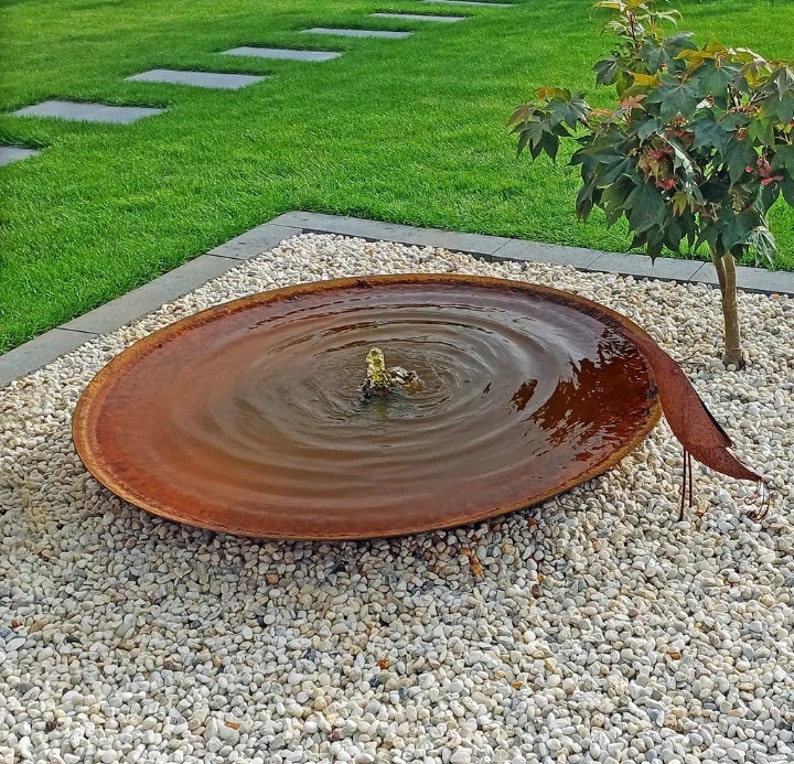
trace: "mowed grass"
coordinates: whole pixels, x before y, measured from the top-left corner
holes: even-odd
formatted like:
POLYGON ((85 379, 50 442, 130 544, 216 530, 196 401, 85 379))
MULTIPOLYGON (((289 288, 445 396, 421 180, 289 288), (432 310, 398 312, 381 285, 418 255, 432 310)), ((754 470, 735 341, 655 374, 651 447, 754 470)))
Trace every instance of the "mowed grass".
MULTIPOLYGON (((629 243, 623 226, 608 229, 597 213, 584 225, 572 213, 579 178, 563 157, 556 165, 515 158, 515 145, 505 126, 511 110, 545 83, 587 91, 593 103, 605 102, 610 93, 595 91, 590 66, 611 44, 586 0, 526 1, 510 9, 440 6, 400 0, 196 0, 183 3, 141 0, 4 0, 0 5, 0 143, 44 147, 42 156, 0 168, 0 352, 137 286, 285 210, 300 209, 622 251, 629 243), (168 107, 168 113, 127 126, 101 125, 9 116, 9 111, 50 98, 168 107), (126 76, 153 68, 186 68, 270 75, 268 80, 236 92, 123 81, 126 76), (344 56, 323 64, 221 56, 217 52, 242 44, 344 51, 344 56), (416 31, 407 40, 372 40, 300 34, 310 26, 339 26, 416 31), (374 10, 470 15, 454 25, 367 18, 374 10)), ((785 0, 685 0, 683 28, 777 58, 794 58, 794 4, 785 0)), ((794 211, 778 204, 770 216, 780 249, 780 267, 794 268, 794 211)))

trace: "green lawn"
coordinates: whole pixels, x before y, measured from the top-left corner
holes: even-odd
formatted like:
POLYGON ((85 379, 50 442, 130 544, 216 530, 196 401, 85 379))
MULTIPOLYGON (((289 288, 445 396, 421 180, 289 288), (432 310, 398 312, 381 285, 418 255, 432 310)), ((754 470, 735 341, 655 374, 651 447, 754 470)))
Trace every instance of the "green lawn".
MULTIPOLYGON (((544 83, 594 92, 590 66, 611 44, 589 11, 590 0, 529 0, 512 9, 455 8, 409 0, 194 0, 183 2, 115 0, 0 0, 0 143, 47 147, 42 156, 0 168, 0 352, 102 303, 286 210, 301 209, 622 251, 628 244, 623 227, 607 229, 598 215, 581 225, 572 214, 578 179, 574 167, 516 160, 514 142, 504 125, 513 107, 544 83), (12 117, 6 112, 53 97, 169 107, 168 113, 125 127, 12 117), (271 74, 271 79, 236 92, 122 81, 125 76, 156 67, 271 74), (339 50, 345 55, 325 64, 222 57, 216 52, 244 44, 339 50), (299 30, 314 25, 416 30, 407 40, 372 40, 299 34, 299 30), (366 13, 384 10, 472 15, 467 21, 451 25, 366 18, 366 13)), ((685 0, 683 28, 719 36, 725 43, 753 48, 770 57, 794 58, 794 3, 784 0, 685 0)), ((794 211, 778 206, 771 216, 784 267, 794 268, 794 211)))

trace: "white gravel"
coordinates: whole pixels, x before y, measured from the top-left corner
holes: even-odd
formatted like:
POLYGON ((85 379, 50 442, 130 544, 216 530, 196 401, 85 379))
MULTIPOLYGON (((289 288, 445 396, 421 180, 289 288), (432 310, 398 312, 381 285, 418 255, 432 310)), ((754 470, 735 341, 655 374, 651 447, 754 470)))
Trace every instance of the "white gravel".
POLYGON ((464 764, 468 762, 790 762, 794 757, 794 459, 794 306, 789 298, 741 296, 749 369, 735 375, 720 364, 718 295, 702 286, 683 287, 545 265, 487 264, 465 255, 329 236, 302 236, 127 327, 93 341, 3 390, 0 405, 0 764, 23 761, 75 764, 123 762, 412 762, 464 764), (71 447, 69 425, 76 399, 95 372, 117 352, 155 328, 211 304, 277 286, 340 275, 404 271, 455 271, 530 280, 578 292, 630 315, 679 359, 716 417, 726 425, 743 460, 769 477, 775 504, 762 525, 747 518, 745 500, 755 488, 695 467, 698 511, 677 522, 681 451, 664 423, 615 470, 539 507, 475 527, 388 541, 336 544, 278 543, 225 536, 163 521, 118 500, 88 476, 71 447))

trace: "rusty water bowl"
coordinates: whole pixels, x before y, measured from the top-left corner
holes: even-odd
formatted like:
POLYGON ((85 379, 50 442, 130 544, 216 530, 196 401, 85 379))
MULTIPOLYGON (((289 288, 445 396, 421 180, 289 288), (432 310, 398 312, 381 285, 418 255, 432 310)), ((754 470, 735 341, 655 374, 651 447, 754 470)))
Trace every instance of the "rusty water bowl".
POLYGON ((631 338, 642 330, 620 314, 569 293, 525 283, 469 276, 424 274, 340 279, 274 290, 211 308, 161 329, 125 350, 99 372, 80 398, 73 420, 73 436, 80 458, 96 479, 120 497, 152 513, 195 526, 255 537, 337 540, 395 536, 471 523, 539 503, 607 470, 640 443, 660 418, 653 373, 631 338), (388 363, 418 372, 422 389, 365 400, 361 393, 366 353, 373 345, 382 348, 388 363))

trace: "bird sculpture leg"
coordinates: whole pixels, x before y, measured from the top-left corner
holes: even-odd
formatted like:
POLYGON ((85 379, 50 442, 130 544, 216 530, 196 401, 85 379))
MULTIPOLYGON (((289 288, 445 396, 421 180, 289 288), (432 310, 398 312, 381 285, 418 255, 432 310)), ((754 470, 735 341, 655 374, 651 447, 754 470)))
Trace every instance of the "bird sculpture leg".
POLYGON ((758 502, 759 506, 755 509, 748 511, 747 516, 754 521, 759 522, 765 518, 769 511, 771 503, 769 497, 769 492, 763 481, 759 481, 757 493, 751 499, 750 504, 754 500, 758 502))
POLYGON ((685 512, 685 501, 690 510, 693 505, 692 463, 692 457, 688 450, 684 446, 683 457, 683 469, 681 497, 680 506, 679 521, 683 521, 685 512))

